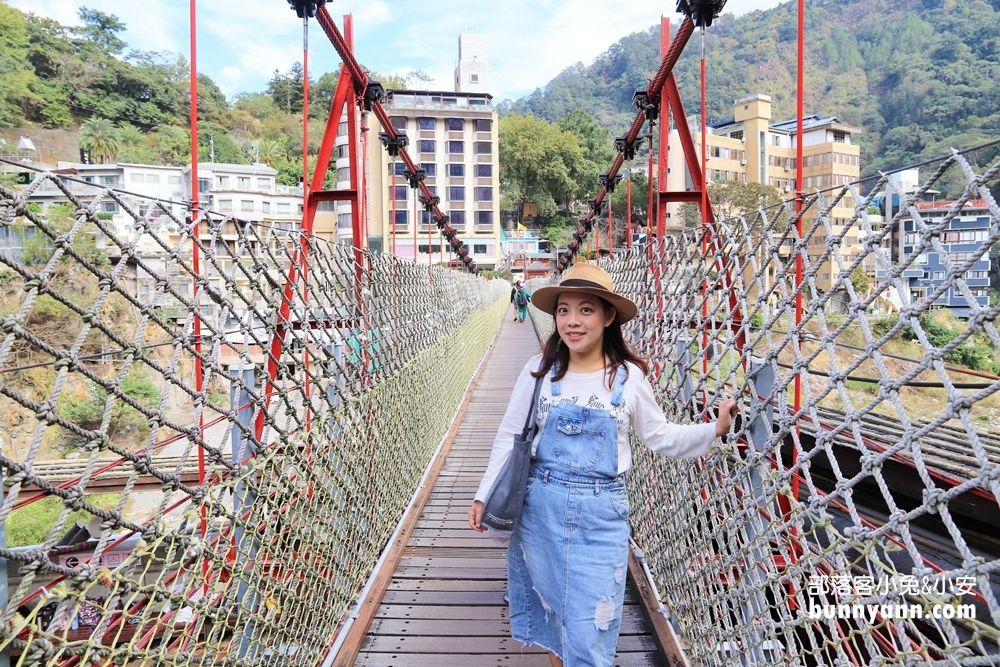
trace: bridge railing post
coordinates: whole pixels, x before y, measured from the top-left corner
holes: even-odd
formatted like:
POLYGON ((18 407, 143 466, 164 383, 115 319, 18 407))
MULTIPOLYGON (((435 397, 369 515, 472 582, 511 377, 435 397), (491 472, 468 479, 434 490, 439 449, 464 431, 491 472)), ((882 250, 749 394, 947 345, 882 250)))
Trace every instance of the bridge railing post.
MULTIPOLYGON (((751 388, 750 414, 754 416, 750 427, 747 471, 749 494, 755 507, 744 526, 746 545, 750 551, 750 562, 754 563, 741 574, 752 582, 750 588, 759 590, 752 594, 746 603, 741 604, 741 610, 748 627, 755 628, 755 619, 766 613, 767 603, 762 592, 766 577, 760 570, 758 564, 770 563, 770 554, 764 547, 767 543, 765 521, 761 513, 769 504, 764 487, 765 472, 768 468, 764 461, 753 454, 763 452, 768 438, 772 432, 773 418, 773 406, 770 401, 775 382, 775 371, 773 365, 761 357, 749 356, 749 376, 751 388)), ((753 657, 751 664, 767 664, 770 653, 765 653, 762 636, 759 631, 752 631, 752 645, 747 647, 753 657)))
MULTIPOLYGON (((234 463, 239 464, 255 452, 254 442, 246 436, 250 431, 254 408, 248 389, 256 386, 256 368, 252 365, 233 364, 228 368, 232 379, 230 391, 231 407, 237 414, 237 422, 245 428, 233 425, 231 435, 232 457, 234 463)), ((234 532, 235 558, 234 571, 240 573, 244 564, 255 559, 260 544, 251 531, 249 536, 241 525, 237 525, 234 532)), ((241 467, 240 475, 241 480, 237 483, 233 500, 235 515, 241 519, 256 502, 257 492, 244 476, 250 474, 251 466, 247 464, 241 467)), ((260 588, 251 589, 247 578, 238 574, 238 583, 235 600, 237 609, 242 609, 249 619, 253 617, 261 601, 260 588)), ((241 629, 237 644, 238 659, 251 658, 251 646, 254 635, 254 622, 248 619, 246 625, 241 629)))
POLYGON ((691 363, 691 356, 690 351, 693 338, 681 336, 677 339, 675 355, 675 368, 680 377, 678 378, 682 391, 685 404, 690 408, 692 396, 692 384, 689 370, 688 369, 691 363))

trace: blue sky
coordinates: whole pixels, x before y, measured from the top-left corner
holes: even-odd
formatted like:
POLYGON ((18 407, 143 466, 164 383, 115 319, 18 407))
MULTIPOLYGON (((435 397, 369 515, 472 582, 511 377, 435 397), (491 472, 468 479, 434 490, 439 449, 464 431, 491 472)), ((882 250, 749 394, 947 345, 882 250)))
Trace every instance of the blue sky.
MULTIPOLYGON (((360 63, 378 72, 401 74, 421 69, 433 77, 432 88, 450 89, 456 60, 458 35, 464 31, 487 34, 490 91, 497 100, 520 97, 547 83, 561 71, 579 61, 587 64, 626 34, 654 26, 663 12, 674 19, 675 0, 656 3, 616 0, 513 0, 485 2, 476 0, 338 0, 327 5, 341 27, 341 16, 352 12, 355 26, 355 50, 360 63)), ((302 58, 302 26, 285 0, 200 0, 198 4, 198 70, 211 76, 228 96, 263 90, 275 69, 283 71, 302 58)), ((86 6, 116 15, 129 26, 124 37, 131 49, 189 54, 187 0, 146 0, 124 3, 119 0, 6 0, 15 7, 76 25, 78 7, 86 6)), ((336 69, 340 58, 314 21, 310 22, 310 72, 315 75, 336 69)), ((725 11, 740 14, 777 5, 781 0, 730 0, 725 11)))

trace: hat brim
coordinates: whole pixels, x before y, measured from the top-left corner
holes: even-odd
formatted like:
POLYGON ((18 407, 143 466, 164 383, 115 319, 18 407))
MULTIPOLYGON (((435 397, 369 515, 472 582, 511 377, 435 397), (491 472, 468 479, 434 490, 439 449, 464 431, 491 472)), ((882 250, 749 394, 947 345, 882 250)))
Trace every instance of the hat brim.
POLYGON ((611 304, 616 310, 617 314, 616 319, 622 325, 637 316, 637 305, 628 298, 599 287, 575 287, 555 285, 540 288, 531 294, 532 304, 544 312, 554 315, 559 295, 564 293, 588 294, 598 297, 611 304))

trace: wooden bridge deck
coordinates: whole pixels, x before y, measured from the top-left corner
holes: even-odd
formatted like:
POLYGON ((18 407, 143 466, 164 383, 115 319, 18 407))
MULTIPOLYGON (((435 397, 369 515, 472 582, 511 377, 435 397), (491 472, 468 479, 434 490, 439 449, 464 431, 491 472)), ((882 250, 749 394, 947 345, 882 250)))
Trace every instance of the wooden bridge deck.
MULTIPOLYGON (((515 667, 543 667, 549 664, 546 654, 536 647, 527 648, 510 637, 507 605, 504 599, 506 584, 506 550, 468 528, 467 512, 487 463, 493 441, 517 376, 527 359, 538 350, 538 341, 531 323, 516 323, 509 312, 462 417, 434 485, 406 543, 383 596, 353 665, 369 667, 436 667, 492 665, 515 667)), ((615 665, 623 667, 661 665, 661 660, 630 581, 615 665)))

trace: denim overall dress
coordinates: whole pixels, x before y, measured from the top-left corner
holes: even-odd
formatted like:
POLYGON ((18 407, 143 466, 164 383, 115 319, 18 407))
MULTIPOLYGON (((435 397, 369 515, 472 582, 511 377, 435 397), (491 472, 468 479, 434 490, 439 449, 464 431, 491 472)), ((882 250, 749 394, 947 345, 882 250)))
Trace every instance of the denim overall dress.
MULTIPOLYGON (((512 636, 526 645, 538 645, 562 657, 566 667, 604 667, 613 665, 621 622, 627 568, 629 531, 628 502, 623 476, 618 474, 618 427, 616 413, 621 404, 627 370, 620 366, 613 385, 612 410, 590 408, 562 401, 550 410, 531 467, 521 518, 508 546, 508 590, 512 636)), ((552 397, 560 395, 560 382, 552 381, 552 397)))

